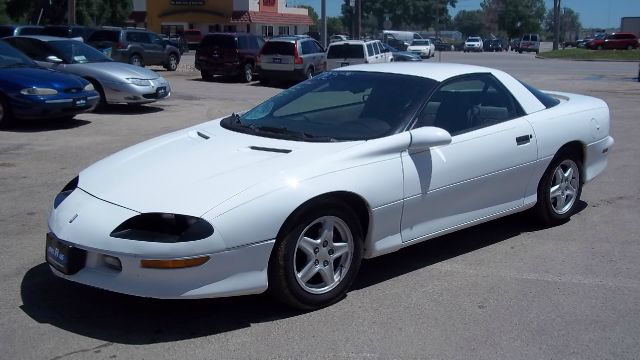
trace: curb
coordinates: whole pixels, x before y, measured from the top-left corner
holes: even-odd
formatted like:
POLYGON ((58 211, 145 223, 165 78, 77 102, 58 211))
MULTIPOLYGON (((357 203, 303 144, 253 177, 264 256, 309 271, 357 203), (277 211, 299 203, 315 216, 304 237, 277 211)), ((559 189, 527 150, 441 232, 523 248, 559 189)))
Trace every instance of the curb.
POLYGON ((574 61, 595 62, 629 62, 633 63, 636 62, 640 62, 640 59, 636 60, 629 60, 607 59, 585 59, 563 58, 549 58, 539 55, 534 56, 539 59, 548 60, 559 60, 574 61))

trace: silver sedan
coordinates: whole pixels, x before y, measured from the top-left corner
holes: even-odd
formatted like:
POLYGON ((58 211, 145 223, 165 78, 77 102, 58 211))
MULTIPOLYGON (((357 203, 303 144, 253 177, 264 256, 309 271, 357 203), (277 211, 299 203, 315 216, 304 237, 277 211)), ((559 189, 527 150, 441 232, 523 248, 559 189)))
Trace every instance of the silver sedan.
POLYGON ((170 96, 171 88, 168 81, 151 70, 128 64, 113 61, 94 48, 78 40, 46 36, 17 36, 3 39, 25 53, 42 66, 78 75, 83 77, 91 82, 100 94, 102 103, 114 104, 118 103, 133 104, 139 104, 150 103, 170 96))

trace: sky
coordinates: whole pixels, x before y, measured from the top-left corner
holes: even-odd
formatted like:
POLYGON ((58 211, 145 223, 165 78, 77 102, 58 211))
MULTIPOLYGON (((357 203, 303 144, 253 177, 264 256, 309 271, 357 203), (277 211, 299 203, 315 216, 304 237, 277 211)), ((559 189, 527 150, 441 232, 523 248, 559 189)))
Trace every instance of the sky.
MULTIPOLYGON (((620 26, 620 18, 626 16, 640 16, 640 0, 561 0, 561 6, 571 8, 579 14, 583 27, 607 28, 620 26)), ((448 9, 453 17, 459 10, 474 10, 480 8, 481 0, 458 0, 456 7, 448 9)), ((342 0, 327 0, 327 8, 328 16, 336 16, 340 15, 342 0)), ((320 15, 320 0, 288 0, 289 5, 312 5, 320 15)), ((551 9, 553 6, 553 0, 545 0, 546 9, 551 9)))

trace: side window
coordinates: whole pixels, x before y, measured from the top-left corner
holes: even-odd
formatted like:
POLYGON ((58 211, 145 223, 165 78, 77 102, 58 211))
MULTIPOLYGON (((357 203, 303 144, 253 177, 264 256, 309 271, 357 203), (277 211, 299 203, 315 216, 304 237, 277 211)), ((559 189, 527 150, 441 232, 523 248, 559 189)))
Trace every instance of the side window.
POLYGON ((238 46, 238 48, 242 50, 246 50, 250 48, 249 47, 248 37, 244 36, 238 36, 237 40, 238 46))
POLYGON ((312 45, 312 42, 310 41, 303 41, 301 42, 302 54, 305 55, 306 55, 314 53, 315 51, 312 45))
POLYGON ((531 37, 531 41, 537 42, 538 40, 538 36, 536 35, 532 35, 531 37))
POLYGON ((315 52, 318 53, 324 53, 325 51, 321 45, 318 42, 314 41, 312 43, 315 49, 315 52))
POLYGON ((146 33, 138 32, 129 32, 126 37, 127 41, 137 43, 151 43, 150 39, 146 33))
POLYGON ((367 52, 369 57, 374 56, 373 44, 372 43, 368 43, 370 44, 367 44, 367 52))
MULTIPOLYGON (((54 52, 50 50, 48 46, 43 46, 42 43, 26 38, 15 38, 10 41, 15 41, 15 46, 24 53, 28 56, 34 60, 39 61, 46 61, 47 56, 57 56, 54 52)), ((14 43, 11 44, 14 45, 14 43)))
POLYGON ((422 39, 419 35, 414 33, 413 35, 413 39, 422 39))
POLYGON ((382 53, 384 52, 384 48, 383 48, 381 43, 377 41, 375 43, 374 41, 374 46, 376 46, 381 54, 382 53))
POLYGON ((442 128, 450 132, 453 136, 493 125, 518 117, 518 115, 512 95, 492 76, 488 74, 479 74, 454 79, 444 83, 431 97, 420 114, 414 127, 433 126, 442 128))
POLYGON ((147 35, 150 39, 151 43, 158 45, 163 45, 164 43, 164 41, 158 35, 149 33, 151 34, 147 34, 147 35))
POLYGON ((375 47, 375 43, 372 44, 375 55, 379 55, 380 54, 380 50, 376 45, 375 47))

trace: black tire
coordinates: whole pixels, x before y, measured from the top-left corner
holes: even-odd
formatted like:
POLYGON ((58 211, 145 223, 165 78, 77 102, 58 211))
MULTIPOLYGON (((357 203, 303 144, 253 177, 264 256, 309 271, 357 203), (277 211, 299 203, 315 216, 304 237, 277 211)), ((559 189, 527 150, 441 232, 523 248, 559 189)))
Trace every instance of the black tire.
MULTIPOLYGON (((537 195, 537 203, 533 210, 541 222, 549 226, 553 226, 561 224, 567 221, 576 211, 582 190, 583 182, 582 176, 583 172, 582 162, 577 155, 570 151, 563 151, 555 156, 542 177, 538 186, 537 195), (558 210, 558 202, 551 199, 551 192, 554 182, 558 181, 557 169, 567 169, 572 164, 576 165, 573 172, 578 176, 575 181, 570 179, 569 183, 575 191, 566 209, 558 210)), ((565 193, 569 195, 569 189, 562 182, 557 190, 561 190, 561 196, 564 197, 565 193)))
POLYGON ((599 50, 603 50, 603 46, 602 45, 598 45, 596 49, 599 50))
POLYGON ((305 73, 305 80, 309 80, 309 79, 313 78, 314 74, 314 70, 313 67, 309 67, 305 73))
POLYGON ((206 70, 202 69, 201 72, 201 76, 203 80, 208 81, 212 81, 214 80, 214 76, 209 72, 206 70))
POLYGON ((10 127, 13 123, 14 120, 11 111, 11 109, 8 102, 2 93, 0 93, 0 128, 6 128, 10 127))
MULTIPOLYGON (((360 222, 352 209, 340 201, 326 200, 314 204, 294 216, 277 240, 270 258, 268 275, 269 279, 269 291, 274 297, 290 306, 300 309, 309 310, 320 308, 333 304, 343 298, 356 278, 362 260, 363 244, 363 233, 360 222), (340 255, 334 258, 333 246, 339 243, 346 244, 350 242, 339 242, 328 244, 319 234, 318 245, 313 254, 306 254, 298 245, 299 239, 316 231, 320 233, 319 229, 313 226, 323 226, 318 221, 322 219, 337 219, 343 222, 335 221, 342 227, 346 226, 351 236, 352 251, 349 258, 342 258, 350 255, 340 255), (330 269, 335 269, 336 261, 340 262, 338 268, 342 271, 346 268, 346 274, 338 274, 334 271, 334 276, 340 276, 333 286, 325 290, 321 289, 315 291, 309 284, 320 281, 319 287, 324 283, 323 273, 330 264, 330 269), (302 285, 297 275, 299 268, 310 266, 314 275, 304 282, 307 289, 302 285), (323 257, 330 256, 331 261, 321 260, 323 257), (344 265, 341 261, 348 261, 344 265)), ((333 228, 332 234, 342 240, 343 233, 333 228)), ((301 269, 300 274, 305 270, 301 269)))
POLYGON ((96 110, 104 109, 108 104, 107 103, 106 96, 103 88, 99 82, 93 79, 86 79, 91 82, 94 87, 94 88, 99 94, 100 98, 98 104, 95 109, 96 110))
POLYGON ((244 65, 243 70, 240 75, 240 80, 245 83, 250 83, 253 79, 254 68, 253 68, 252 64, 248 63, 244 65))
POLYGON ((176 71, 178 67, 179 62, 179 58, 177 54, 173 53, 172 53, 168 56, 166 65, 164 66, 166 70, 171 71, 176 71))
POLYGON ((631 45, 629 45, 625 48, 628 50, 633 50, 633 46, 631 45))
POLYGON ((130 65, 131 64, 137 66, 144 67, 144 64, 143 59, 140 55, 136 54, 132 54, 129 60, 130 65))
POLYGON ((524 52, 522 50, 518 50, 518 53, 521 54, 524 52))

